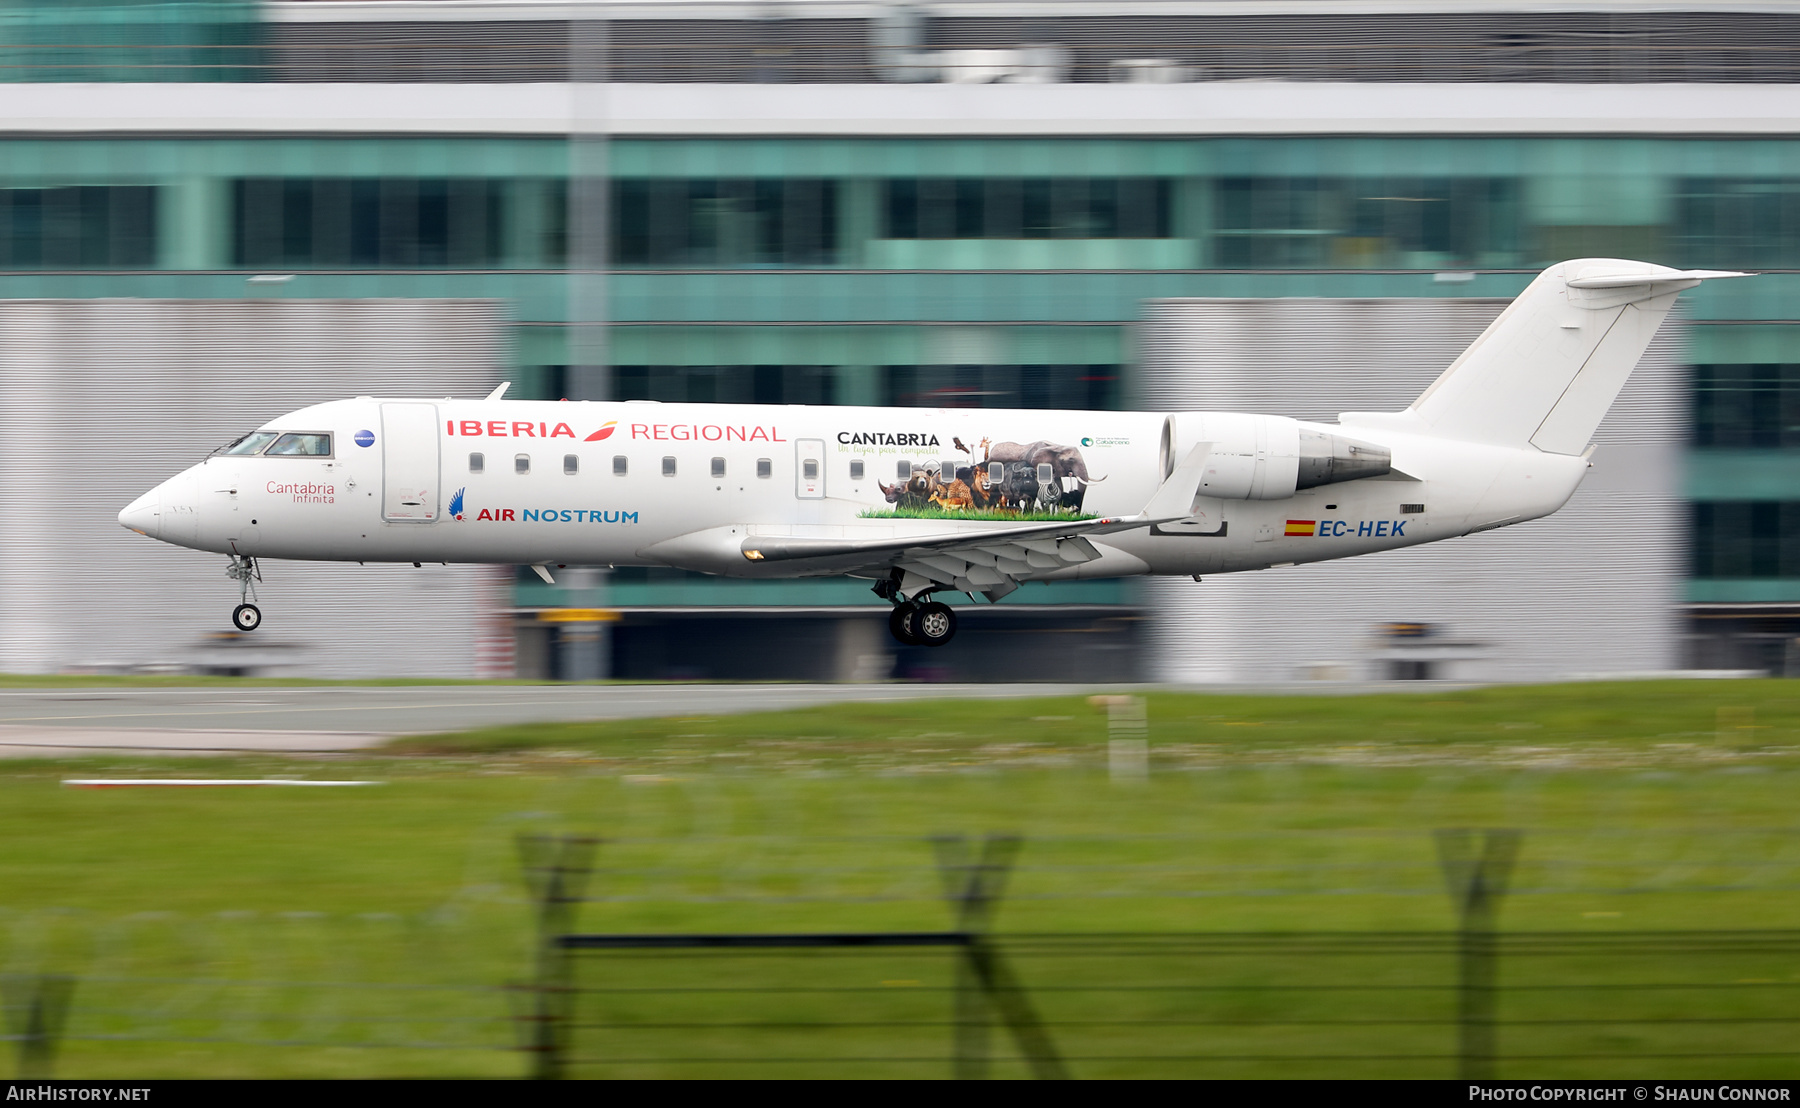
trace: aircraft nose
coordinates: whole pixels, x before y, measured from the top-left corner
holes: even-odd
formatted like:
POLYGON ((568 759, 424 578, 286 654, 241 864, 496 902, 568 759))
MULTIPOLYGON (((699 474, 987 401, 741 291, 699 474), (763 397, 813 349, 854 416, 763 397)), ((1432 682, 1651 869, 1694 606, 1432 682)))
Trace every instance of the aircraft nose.
POLYGON ((152 538, 157 538, 161 530, 161 514, 160 489, 145 494, 134 501, 119 513, 117 519, 122 526, 152 538))

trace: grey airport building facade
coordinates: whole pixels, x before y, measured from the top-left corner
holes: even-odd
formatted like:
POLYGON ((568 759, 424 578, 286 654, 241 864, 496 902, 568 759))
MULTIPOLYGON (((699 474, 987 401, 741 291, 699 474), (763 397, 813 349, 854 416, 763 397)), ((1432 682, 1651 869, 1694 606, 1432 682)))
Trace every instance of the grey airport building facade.
POLYGON ((1800 612, 1800 4, 1719 5, 1637 14, 1622 6, 1291 2, 620 4, 398 2, 128 4, 10 9, 0 59, 0 420, 9 524, 0 542, 0 670, 186 667, 343 675, 1246 682, 1422 676, 1511 679, 1691 668, 1789 670, 1800 612), (543 581, 493 567, 274 567, 256 644, 216 638, 230 583, 201 555, 154 550, 110 521, 136 491, 237 433, 303 403, 362 393, 471 394, 510 379, 516 397, 603 401, 1258 410, 1307 418, 1407 402, 1546 263, 1589 255, 1761 273, 1690 293, 1601 432, 1593 477, 1559 517, 1378 558, 1209 579, 1040 584, 968 613, 958 642, 935 653, 894 645, 866 581, 746 582, 630 566, 543 581), (130 463, 46 464, 122 437, 142 445, 130 463))

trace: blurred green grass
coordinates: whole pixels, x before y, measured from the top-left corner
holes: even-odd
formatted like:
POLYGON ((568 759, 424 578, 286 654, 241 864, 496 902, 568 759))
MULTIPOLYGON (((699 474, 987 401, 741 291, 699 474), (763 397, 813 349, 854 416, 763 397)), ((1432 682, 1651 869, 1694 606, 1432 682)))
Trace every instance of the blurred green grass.
MULTIPOLYGON (((1800 842, 1792 809, 1800 731, 1800 682, 1621 683, 1357 696, 1150 695, 1151 776, 1140 784, 1113 783, 1106 774, 1106 716, 1079 696, 1002 701, 865 703, 756 715, 549 725, 404 740, 378 755, 324 758, 146 759, 0 763, 0 969, 80 974, 62 1076, 506 1076, 522 1073, 503 985, 530 975, 532 926, 513 847, 520 832, 579 832, 603 837, 580 926, 603 931, 938 929, 950 924, 925 836, 938 832, 1017 831, 1027 839, 997 923, 1002 933, 1444 931, 1455 923, 1430 834, 1442 826, 1510 826, 1526 834, 1518 873, 1500 919, 1508 932, 1800 928, 1800 842), (384 780, 376 789, 80 790, 60 786, 63 776, 276 776, 384 780)), ((917 1011, 947 1013, 948 960, 840 961, 857 988, 918 980, 917 1011)), ((1117 1003, 1152 1023, 1114 1038, 1153 1053, 1225 1041, 1175 1022, 1190 1005, 1117 1003)), ((1145 979, 1267 975, 1249 962, 1199 964, 1169 956, 1130 963, 1145 979)), ((634 1048, 660 1057, 720 1036, 669 1029, 635 1032, 634 1048)), ((872 1046, 942 1055, 947 1029, 863 1036, 872 1046)), ((747 1020, 807 1016, 807 1004, 761 994, 728 1010, 747 1020)), ((1794 1074, 1793 1059, 1721 1067, 1667 1061, 1659 1073, 1794 1074)), ((1450 1076, 1449 1063, 1373 1063, 1305 1072, 1450 1076)), ((1774 956, 1730 978, 1800 983, 1800 962, 1774 956)), ((1433 1002, 1420 1035, 1447 1050, 1447 1002, 1433 1002)), ((1268 997, 1247 991, 1202 1015, 1267 1011, 1268 997)), ((690 983, 726 971, 690 962, 656 971, 690 983)), ((749 1072, 856 1075, 877 1069, 755 1066, 749 1072)), ((1624 1031, 1626 1044, 1668 1051, 1668 1035, 1624 1031)), ((1246 1062, 1221 1073, 1286 1075, 1291 1065, 1246 1062)), ((1028 986, 1074 970, 1021 963, 1028 986)), ((1723 1013, 1764 1014, 1768 998, 1744 996, 1723 1013)), ((1362 1030, 1338 1039, 1351 1052, 1376 1052, 1362 1030)), ((604 979, 627 983, 637 971, 595 962, 604 979)), ((645 1064, 617 1073, 713 1073, 645 1064)), ((728 972, 775 982, 763 962, 728 972)), ((678 1009, 638 1005, 634 1020, 678 1009)), ((1119 976, 1097 961, 1080 973, 1119 976)), ((1232 1037, 1250 1055, 1254 1034, 1232 1037)))
MULTIPOLYGON (((1589 753, 1636 758, 1658 750, 1705 746, 1725 756, 1753 752, 1777 758, 1800 750, 1800 682, 1781 680, 1717 681, 1665 680, 1329 695, 1148 693, 1148 737, 1159 759, 1219 757, 1238 761, 1310 748, 1314 751, 1378 749, 1386 759, 1402 758, 1410 751, 1486 759, 1498 757, 1564 759, 1589 753)), ((1009 748, 1027 759, 1033 746, 1051 754, 1093 750, 1105 736, 1105 715, 1084 696, 1045 696, 1007 700, 857 701, 805 709, 725 717, 697 716, 504 727, 399 740, 392 751, 441 754, 555 748, 630 762, 655 751, 701 759, 809 757, 850 765, 908 751, 936 754, 981 752, 1002 759, 1009 748)))

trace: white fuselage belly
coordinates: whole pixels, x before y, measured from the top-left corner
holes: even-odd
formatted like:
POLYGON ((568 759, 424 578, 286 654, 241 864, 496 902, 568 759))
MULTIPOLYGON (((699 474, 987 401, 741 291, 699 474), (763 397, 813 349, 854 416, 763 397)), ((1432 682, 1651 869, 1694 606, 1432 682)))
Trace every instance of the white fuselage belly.
MULTIPOLYGON (((907 537, 981 525, 957 519, 869 518, 891 508, 882 486, 895 484, 905 465, 982 462, 983 443, 1076 443, 1089 480, 1065 482, 1083 491, 1082 513, 1127 517, 1143 510, 1187 444, 1167 441, 1172 420, 1160 413, 489 401, 413 401, 435 409, 436 437, 400 457, 382 427, 384 402, 360 398, 306 408, 268 424, 271 431, 331 431, 335 450, 330 457, 214 456, 161 486, 161 539, 201 550, 276 559, 599 565, 669 565, 750 578, 820 573, 792 563, 757 563, 737 554, 738 536, 778 535, 828 539, 907 537), (399 509, 393 473, 410 468, 420 486, 399 509), (802 471, 809 456, 820 468, 811 480, 802 471), (481 472, 471 472, 470 454, 482 454, 481 472)), ((1136 574, 1204 574, 1324 560, 1426 542, 1547 514, 1566 501, 1586 468, 1585 458, 1435 439, 1402 424, 1299 425, 1376 440, 1392 451, 1393 474, 1304 489, 1283 499, 1196 499, 1199 529, 1140 529, 1104 535, 1098 561, 1043 573, 1042 579, 1136 574)))

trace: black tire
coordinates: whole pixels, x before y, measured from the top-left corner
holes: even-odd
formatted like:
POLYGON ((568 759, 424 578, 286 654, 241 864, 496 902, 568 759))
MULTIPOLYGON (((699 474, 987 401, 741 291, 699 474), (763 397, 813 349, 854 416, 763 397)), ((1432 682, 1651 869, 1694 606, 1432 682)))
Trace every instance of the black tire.
POLYGON ((957 627, 957 618, 953 609, 940 602, 929 602, 915 609, 908 621, 907 628, 918 645, 929 647, 937 647, 947 643, 954 637, 957 627))
POLYGON ((890 631, 894 638, 904 645, 913 646, 920 645, 917 640, 913 638, 909 628, 910 618, 914 609, 909 605, 901 604, 894 607, 890 614, 889 625, 890 631))
POLYGON ((253 631, 260 626, 262 615, 259 609, 255 605, 247 604, 241 604, 234 609, 232 616, 232 621, 235 628, 240 631, 245 632, 253 631))

